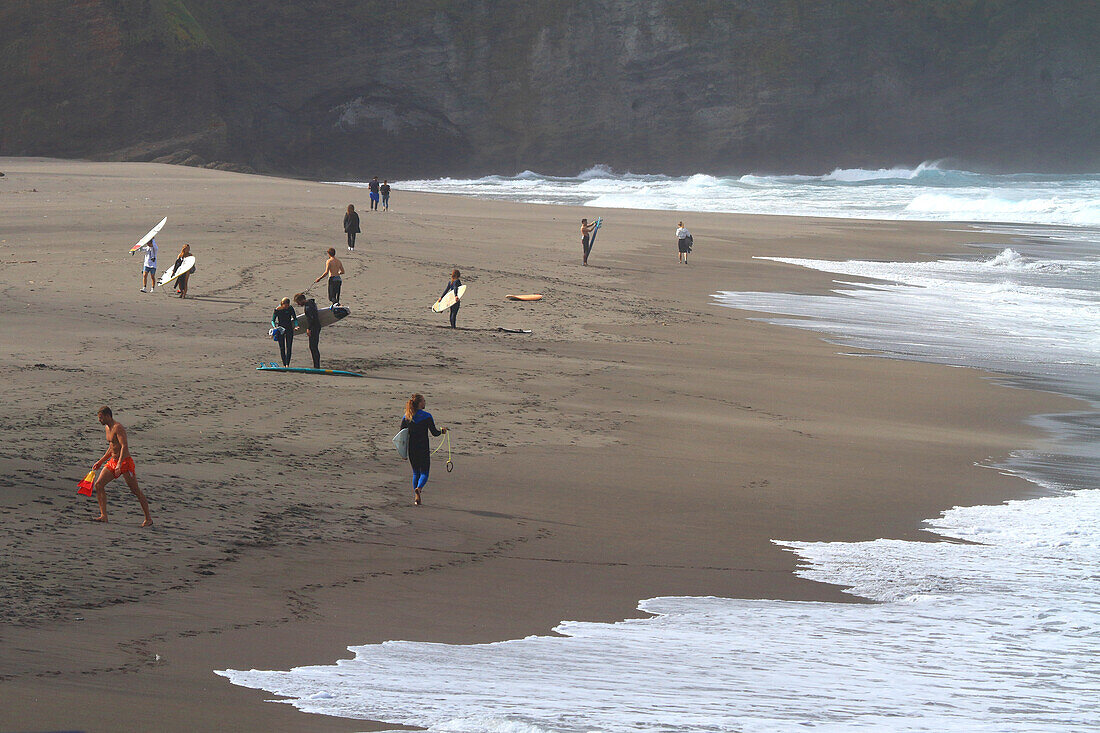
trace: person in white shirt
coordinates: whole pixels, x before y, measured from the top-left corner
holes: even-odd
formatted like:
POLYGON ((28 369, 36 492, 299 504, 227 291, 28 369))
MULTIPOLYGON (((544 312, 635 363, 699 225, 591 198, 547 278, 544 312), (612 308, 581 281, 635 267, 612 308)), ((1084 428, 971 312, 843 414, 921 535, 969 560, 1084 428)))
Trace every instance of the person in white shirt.
POLYGON ((679 262, 687 265, 688 259, 688 255, 691 251, 692 243, 692 235, 685 227, 682 221, 678 225, 678 229, 676 230, 677 244, 679 256, 679 262))
POLYGON ((144 253, 144 262, 141 293, 152 292, 156 284, 155 276, 157 267, 157 256, 158 248, 154 239, 139 249, 144 253))

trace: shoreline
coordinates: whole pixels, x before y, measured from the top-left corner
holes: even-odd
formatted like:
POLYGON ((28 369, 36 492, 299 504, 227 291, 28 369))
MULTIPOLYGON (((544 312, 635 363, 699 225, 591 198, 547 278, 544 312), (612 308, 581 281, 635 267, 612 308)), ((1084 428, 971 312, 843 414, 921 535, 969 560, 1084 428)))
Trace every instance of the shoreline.
POLYGON ((360 257, 343 288, 353 316, 322 334, 325 365, 369 371, 367 385, 310 381, 307 396, 242 368, 253 354, 274 358, 262 331, 275 296, 320 266, 319 251, 340 244, 339 214, 350 193, 342 186, 160 166, 4 159, 0 209, 8 246, 32 246, 41 269, 59 280, 22 292, 27 266, 4 263, 0 284, 18 307, 19 341, 0 366, 21 391, 0 415, 9 496, 1 520, 14 531, 56 529, 50 574, 18 554, 13 561, 32 594, 53 577, 74 580, 99 571, 91 564, 66 564, 65 555, 106 543, 133 562, 84 593, 83 621, 72 620, 73 587, 59 591, 61 617, 0 632, 7 660, 0 672, 0 726, 136 729, 150 700, 162 711, 161 729, 363 730, 363 723, 306 715, 214 676, 212 669, 283 668, 347 657, 346 646, 396 638, 470 644, 546 632, 560 621, 636 618, 638 601, 663 594, 857 601, 839 590, 794 577, 795 558, 769 540, 930 538, 918 523, 952 505, 990 503, 1025 494, 1031 485, 972 465, 1041 439, 1023 420, 1077 403, 1055 395, 997 385, 984 373, 915 362, 844 357, 819 334, 765 324, 707 301, 719 289, 827 290, 831 276, 750 259, 753 255, 911 258, 970 250, 962 244, 992 236, 909 222, 690 214, 701 243, 691 265, 674 271, 665 212, 618 209, 583 269, 573 226, 591 207, 515 204, 395 191, 390 214, 365 214, 360 257), (93 409, 109 397, 129 429, 158 525, 151 539, 130 526, 134 507, 116 486, 110 501, 120 523, 94 529, 78 521, 88 507, 75 499, 76 458, 100 450, 93 409), (167 210, 164 252, 187 240, 200 257, 192 303, 150 296, 130 304, 131 260, 120 256, 146 213, 124 207, 167 210), (456 470, 448 476, 437 463, 421 510, 410 507, 405 467, 387 446, 403 395, 423 390, 439 423, 455 427, 456 470), (425 308, 453 262, 470 278, 470 303, 458 317, 470 330, 451 335, 425 308), (506 304, 505 292, 545 292, 541 304, 506 304), (49 220, 67 214, 97 236, 75 243, 74 227, 49 220), (515 322, 536 332, 517 339, 494 331, 515 322), (12 206, 20 181, 43 195, 12 206), (171 503, 164 484, 187 484, 187 499, 171 503), (171 331, 197 316, 212 325, 185 334, 171 331), (204 429, 216 435, 213 449, 200 449, 204 429), (43 437, 24 437, 30 414, 43 437), (154 418, 164 401, 181 414, 154 418), (342 445, 349 425, 357 426, 353 447, 342 445), (144 389, 143 369, 153 375, 158 389, 144 389), (118 323, 99 322, 123 303, 118 323), (933 396, 904 393, 914 383, 933 396))

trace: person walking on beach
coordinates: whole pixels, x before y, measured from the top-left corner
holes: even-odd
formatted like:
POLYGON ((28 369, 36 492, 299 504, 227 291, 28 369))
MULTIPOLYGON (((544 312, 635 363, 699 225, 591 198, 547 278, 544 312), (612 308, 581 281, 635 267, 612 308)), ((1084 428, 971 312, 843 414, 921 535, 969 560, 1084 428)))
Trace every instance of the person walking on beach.
POLYGON ((454 269, 451 274, 449 283, 441 295, 440 300, 449 292, 453 291, 456 299, 454 304, 450 307, 449 311, 450 327, 456 329, 456 319, 460 306, 459 289, 462 285, 460 278, 460 270, 454 269))
POLYGON ((320 369, 319 338, 321 325, 317 307, 314 299, 307 299, 304 293, 299 293, 294 296, 294 303, 303 308, 309 345, 314 369, 320 369))
POLYGON ((144 252, 144 260, 142 276, 141 293, 152 292, 156 284, 156 278, 157 256, 158 248, 155 238, 138 250, 144 252))
MULTIPOLYGON (((180 298, 186 298, 190 274, 194 272, 194 266, 188 272, 179 277, 176 281, 176 290, 180 298)), ((184 244, 181 250, 173 268, 173 271, 181 265, 184 259, 191 256, 190 248, 188 244, 184 244)))
POLYGON ((380 188, 382 211, 388 211, 389 198, 391 189, 390 185, 388 184, 388 180, 384 180, 380 188))
POLYGON ((359 215, 355 210, 353 204, 349 204, 345 215, 343 224, 347 237, 347 247, 349 252, 354 251, 356 234, 361 233, 359 215))
POLYGON ((271 321, 275 339, 278 343, 283 367, 289 367, 291 359, 295 323, 297 316, 292 306, 290 298, 284 297, 278 306, 274 309, 271 321))
POLYGON ((323 273, 313 282, 318 283, 323 278, 328 277, 328 298, 333 305, 339 305, 341 287, 342 283, 342 275, 346 273, 340 260, 335 256, 336 252, 334 248, 327 249, 328 258, 323 273))
POLYGON ((106 485, 119 476, 123 476, 132 493, 136 496, 141 506, 144 516, 142 527, 147 527, 153 524, 147 499, 141 490, 136 479, 136 466, 129 452, 127 432, 123 426, 114 420, 111 408, 103 405, 98 412, 98 420, 105 428, 108 449, 102 458, 93 465, 93 470, 103 469, 95 481, 94 486, 100 513, 93 521, 107 523, 107 506, 105 489, 106 485))
POLYGON ((583 256, 582 265, 587 265, 587 261, 592 245, 592 239, 595 229, 595 223, 589 225, 587 218, 582 218, 581 223, 582 245, 583 256))
POLYGON ((369 182, 370 207, 372 211, 377 211, 380 197, 380 186, 377 175, 369 182))
POLYGON ((421 493, 428 479, 429 474, 431 450, 428 436, 429 432, 434 436, 438 436, 448 431, 447 427, 437 428, 432 415, 425 410, 426 400, 422 394, 414 393, 406 403, 404 416, 401 423, 401 429, 408 429, 409 436, 408 445, 408 456, 413 472, 414 494, 414 504, 418 506, 422 503, 421 493))
POLYGON ((687 264, 688 260, 688 255, 691 251, 693 242, 693 238, 691 234, 685 227, 683 221, 680 221, 676 231, 677 245, 680 263, 687 264))

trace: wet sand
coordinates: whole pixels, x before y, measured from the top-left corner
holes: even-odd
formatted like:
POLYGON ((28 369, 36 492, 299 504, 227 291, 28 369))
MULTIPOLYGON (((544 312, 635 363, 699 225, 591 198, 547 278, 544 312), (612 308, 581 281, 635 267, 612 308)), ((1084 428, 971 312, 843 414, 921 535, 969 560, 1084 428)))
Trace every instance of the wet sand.
MULTIPOLYGON (((545 633, 561 620, 609 620, 635 616, 637 600, 666 594, 855 601, 840 589, 795 578, 794 558, 769 540, 932 539, 919 522, 953 505, 991 502, 1026 492, 1028 484, 976 465, 1041 438, 1022 418, 1069 404, 1060 397, 1004 387, 971 370, 859 357, 810 333, 770 325, 710 302, 718 289, 825 292, 830 276, 752 256, 913 259, 966 251, 983 237, 961 226, 616 210, 512 204, 394 191, 389 213, 370 213, 363 189, 171 166, 0 158, 0 292, 6 305, 0 370, 7 384, 0 422, 0 730, 364 730, 362 723, 306 715, 214 676, 213 669, 282 668, 349 657, 345 646, 394 639, 471 643, 545 633), (352 316, 321 332, 322 366, 362 372, 362 379, 256 372, 257 364, 279 360, 267 323, 277 299, 303 289, 321 272, 330 245, 347 267, 342 299, 352 316), (109 486, 110 524, 94 524, 95 501, 76 495, 76 483, 105 449, 95 410, 104 403, 125 426, 156 526, 142 530, 140 509, 120 479, 109 486), (436 456, 423 507, 412 506, 409 470, 390 445, 408 394, 422 391, 438 423, 453 428, 454 472, 436 456), (140 292, 141 258, 126 255, 131 244, 165 214, 169 223, 159 237, 161 270, 189 243, 198 262, 188 299, 140 292), (469 287, 455 332, 429 308, 456 266, 469 287), (580 267, 579 219, 606 216, 588 267, 580 267), (355 253, 346 253, 340 221, 349 201, 359 208, 363 230, 355 253), (690 265, 677 265, 673 231, 682 217, 696 237, 690 265), (543 293, 537 303, 507 302, 506 293, 543 293)), ((293 365, 310 366, 306 338, 297 338, 293 365)), ((324 283, 310 291, 326 306, 324 283)))

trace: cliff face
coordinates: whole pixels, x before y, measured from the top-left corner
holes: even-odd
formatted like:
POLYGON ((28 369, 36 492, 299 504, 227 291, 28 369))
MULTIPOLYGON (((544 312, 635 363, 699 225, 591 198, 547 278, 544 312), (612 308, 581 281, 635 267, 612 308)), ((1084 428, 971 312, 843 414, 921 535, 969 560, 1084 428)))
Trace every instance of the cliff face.
POLYGON ((280 0, 226 3, 219 0, 6 0, 0 7, 0 154, 74 156, 216 164, 323 177, 400 177, 533 170, 571 174, 598 162, 623 170, 676 173, 760 170, 817 170, 839 165, 887 165, 949 156, 992 169, 1100 169, 1100 3, 1068 0, 959 0, 917 3, 910 0, 280 0))

